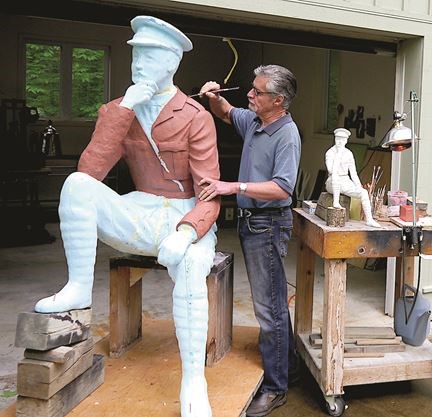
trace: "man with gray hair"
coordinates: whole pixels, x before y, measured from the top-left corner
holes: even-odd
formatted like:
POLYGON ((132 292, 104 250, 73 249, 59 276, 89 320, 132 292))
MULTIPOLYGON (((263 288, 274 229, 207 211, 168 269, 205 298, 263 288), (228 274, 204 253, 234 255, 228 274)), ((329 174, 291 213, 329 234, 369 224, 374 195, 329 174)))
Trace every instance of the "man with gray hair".
POLYGON ((211 201, 220 195, 237 194, 239 225, 239 235, 251 289, 255 314, 260 326, 259 344, 264 370, 263 383, 246 411, 248 417, 262 417, 285 403, 287 396, 289 370, 292 383, 297 363, 290 317, 287 300, 287 282, 284 270, 283 258, 287 253, 287 246, 292 232, 292 214, 290 209, 300 158, 301 145, 299 132, 288 110, 297 90, 296 77, 287 69, 277 65, 266 65, 254 69, 255 78, 248 93, 249 109, 236 108, 214 91, 221 87, 218 83, 211 81, 204 84, 199 92, 208 97, 211 111, 226 123, 232 124, 244 141, 238 182, 224 182, 207 176, 199 183, 205 187, 200 194, 201 201, 211 201))
POLYGON ((94 133, 78 164, 78 171, 67 178, 62 189, 59 208, 60 224, 68 267, 68 282, 58 293, 39 301, 35 307, 36 312, 49 313, 91 307, 97 239, 120 251, 132 254, 158 256, 158 262, 166 267, 175 284, 173 292, 173 314, 182 362, 182 378, 180 394, 181 417, 211 417, 212 413, 208 397, 204 372, 208 319, 208 304, 206 280, 214 260, 216 240, 216 221, 221 200, 201 201, 197 198, 202 188, 198 184, 203 177, 219 178, 219 169, 215 126, 211 115, 196 101, 188 97, 173 85, 173 78, 184 53, 192 49, 192 43, 182 32, 166 22, 150 16, 139 16, 130 21, 135 36, 128 42, 132 47, 132 84, 123 96, 100 107, 94 133), (118 194, 103 184, 103 179, 120 158, 126 159, 136 191, 123 195, 118 194))

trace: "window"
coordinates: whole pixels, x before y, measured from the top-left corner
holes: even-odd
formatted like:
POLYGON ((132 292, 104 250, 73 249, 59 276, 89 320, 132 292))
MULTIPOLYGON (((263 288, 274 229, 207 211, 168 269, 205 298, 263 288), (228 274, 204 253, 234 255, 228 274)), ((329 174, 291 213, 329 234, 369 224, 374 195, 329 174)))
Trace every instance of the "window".
POLYGON ((26 105, 30 107, 36 107, 41 118, 62 119, 92 119, 96 118, 98 107, 108 100, 108 48, 80 46, 67 43, 50 43, 39 41, 25 41, 25 89, 26 105))

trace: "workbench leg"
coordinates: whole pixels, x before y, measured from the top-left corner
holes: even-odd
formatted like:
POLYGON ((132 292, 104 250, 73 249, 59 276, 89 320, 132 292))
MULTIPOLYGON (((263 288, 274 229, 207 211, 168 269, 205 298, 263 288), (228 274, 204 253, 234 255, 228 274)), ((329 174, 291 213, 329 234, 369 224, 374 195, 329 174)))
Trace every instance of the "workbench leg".
POLYGON ((325 274, 324 287, 323 319, 322 336, 322 351, 321 388, 325 396, 343 395, 343 369, 344 347, 345 310, 346 288, 346 261, 341 259, 331 260, 326 259, 324 263, 325 274))
POLYGON ((314 275, 315 269, 315 253, 304 243, 299 240, 297 251, 296 287, 296 294, 294 328, 295 335, 312 332, 313 306, 314 275))
POLYGON ((405 283, 409 285, 414 286, 414 256, 406 256, 403 263, 403 257, 397 257, 396 260, 395 288, 395 301, 395 306, 397 301, 402 295, 402 280, 403 272, 405 272, 405 283))

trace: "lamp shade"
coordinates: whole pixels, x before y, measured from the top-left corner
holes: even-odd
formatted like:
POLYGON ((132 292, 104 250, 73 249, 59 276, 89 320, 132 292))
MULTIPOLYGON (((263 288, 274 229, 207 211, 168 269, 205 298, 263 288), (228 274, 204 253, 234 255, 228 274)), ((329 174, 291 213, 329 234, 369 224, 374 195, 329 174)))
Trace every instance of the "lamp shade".
POLYGON ((412 143, 412 131, 409 127, 404 126, 402 120, 396 119, 393 123, 393 127, 389 130, 385 137, 385 141, 381 146, 384 148, 389 148, 393 151, 402 151, 411 147, 412 143))

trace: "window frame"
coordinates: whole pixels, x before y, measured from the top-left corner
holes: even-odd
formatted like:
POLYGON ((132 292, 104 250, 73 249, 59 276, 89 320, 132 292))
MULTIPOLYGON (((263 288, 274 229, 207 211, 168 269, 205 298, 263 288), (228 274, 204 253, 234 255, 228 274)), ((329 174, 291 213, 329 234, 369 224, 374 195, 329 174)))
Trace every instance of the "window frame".
MULTIPOLYGON (((108 103, 110 94, 110 47, 106 44, 93 41, 89 42, 84 42, 80 40, 55 38, 56 39, 50 39, 40 36, 34 36, 22 35, 20 41, 20 63, 21 95, 25 100, 26 96, 26 72, 27 68, 26 53, 26 45, 30 43, 45 45, 60 46, 60 89, 59 116, 48 118, 55 121, 93 121, 97 118, 72 117, 72 79, 73 49, 78 48, 95 49, 104 51, 104 82, 103 101, 108 103)), ((47 120, 49 119, 41 116, 39 120, 47 120)))

